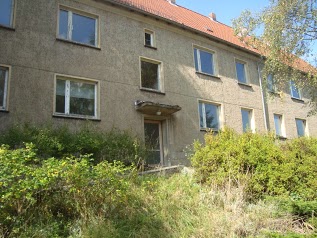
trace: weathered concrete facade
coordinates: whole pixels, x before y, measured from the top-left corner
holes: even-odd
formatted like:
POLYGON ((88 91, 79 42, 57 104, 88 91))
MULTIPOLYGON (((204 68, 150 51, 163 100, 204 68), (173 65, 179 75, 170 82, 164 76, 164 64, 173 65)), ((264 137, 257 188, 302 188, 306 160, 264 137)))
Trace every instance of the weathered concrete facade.
POLYGON ((303 108, 303 102, 291 99, 287 93, 283 100, 276 98, 268 101, 268 114, 264 112, 258 68, 261 59, 255 54, 213 40, 184 28, 117 6, 101 0, 54 0, 50 1, 34 0, 30 1, 16 0, 15 6, 13 30, 0 26, 0 65, 9 68, 7 92, 7 104, 5 110, 0 111, 0 129, 2 130, 15 123, 31 122, 35 124, 48 123, 73 127, 86 123, 86 120, 65 116, 57 115, 55 111, 56 77, 62 76, 83 80, 93 81, 97 86, 97 116, 88 123, 101 130, 109 130, 114 127, 122 129, 130 129, 143 138, 145 121, 155 121, 160 124, 162 161, 165 165, 170 164, 187 163, 184 159, 184 148, 196 139, 203 139, 205 132, 200 129, 199 102, 209 102, 219 106, 219 115, 220 127, 227 125, 242 133, 241 108, 252 110, 252 118, 255 130, 262 132, 266 130, 265 115, 269 118, 270 128, 274 130, 273 113, 283 114, 287 139, 297 137, 295 118, 306 119, 310 136, 317 136, 317 117, 306 118, 309 108, 303 108), (58 39, 57 35, 58 23, 58 13, 61 5, 96 16, 98 20, 98 27, 97 31, 99 42, 95 48, 58 39), (160 93, 141 89, 141 59, 148 59, 159 63, 161 89, 160 93), (178 105, 183 109, 168 116, 156 115, 147 115, 136 110, 134 103, 138 100, 170 105, 178 105), (197 73, 195 69, 194 48, 202 49, 213 53, 214 59, 215 76, 197 73), (249 85, 237 83, 235 60, 244 62, 249 85), (144 29, 154 32, 155 48, 144 47, 144 29))

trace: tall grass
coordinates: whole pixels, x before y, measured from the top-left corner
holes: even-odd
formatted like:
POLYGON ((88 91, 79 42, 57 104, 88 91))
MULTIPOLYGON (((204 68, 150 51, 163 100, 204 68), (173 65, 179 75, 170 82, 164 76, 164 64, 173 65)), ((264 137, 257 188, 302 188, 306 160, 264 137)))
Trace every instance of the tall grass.
POLYGON ((289 232, 296 232, 307 233, 310 231, 295 225, 291 215, 279 212, 278 203, 260 201, 256 203, 248 203, 245 199, 245 186, 243 185, 232 187, 229 184, 221 189, 217 188, 212 188, 196 183, 191 177, 182 174, 178 175, 174 175, 168 178, 158 177, 146 177, 140 178, 131 191, 134 197, 130 200, 125 210, 116 217, 108 218, 100 217, 96 217, 87 224, 79 224, 80 229, 73 233, 73 237, 86 237, 92 238, 107 237, 119 238, 123 237, 146 238, 155 237, 160 238, 197 237, 214 237, 218 238, 237 237, 271 237, 272 233, 281 234, 285 234, 289 232))

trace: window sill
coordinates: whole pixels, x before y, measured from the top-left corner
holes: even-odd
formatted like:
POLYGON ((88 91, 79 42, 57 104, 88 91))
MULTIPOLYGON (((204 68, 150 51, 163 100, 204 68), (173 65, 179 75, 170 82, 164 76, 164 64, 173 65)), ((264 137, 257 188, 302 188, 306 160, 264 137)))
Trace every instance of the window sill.
POLYGON ((219 130, 217 130, 210 128, 200 128, 200 131, 203 132, 207 132, 207 133, 211 132, 216 135, 217 134, 219 133, 219 130))
POLYGON ((246 86, 247 87, 252 88, 252 85, 247 83, 239 82, 238 80, 238 85, 242 86, 246 86))
POLYGON ((280 140, 284 140, 283 141, 287 140, 287 137, 276 135, 276 138, 280 140))
POLYGON ((158 94, 165 95, 165 93, 164 92, 152 89, 144 88, 140 88, 141 91, 149 92, 158 94))
POLYGON ((14 28, 10 26, 2 25, 0 23, 0 28, 7 29, 5 30, 15 31, 15 28, 14 28))
POLYGON ((281 95, 279 92, 273 91, 268 90, 268 93, 272 95, 280 97, 281 95))
POLYGON ((73 119, 83 120, 96 121, 101 121, 100 119, 91 117, 77 116, 68 115, 58 114, 53 114, 53 117, 58 118, 73 119))
POLYGON ((101 48, 96 46, 86 44, 82 43, 69 40, 58 38, 55 39, 58 41, 59 41, 72 44, 86 47, 98 50, 101 50, 101 48))
POLYGON ((304 103, 304 100, 299 98, 291 97, 292 100, 297 102, 304 103))
POLYGON ((157 48, 153 46, 145 45, 144 46, 144 47, 149 48, 155 50, 157 50, 157 48))
POLYGON ((0 109, 0 113, 9 113, 9 111, 5 109, 0 109))
POLYGON ((221 78, 217 76, 202 72, 198 71, 196 71, 196 75, 197 74, 208 76, 213 78, 218 79, 220 80, 221 78))

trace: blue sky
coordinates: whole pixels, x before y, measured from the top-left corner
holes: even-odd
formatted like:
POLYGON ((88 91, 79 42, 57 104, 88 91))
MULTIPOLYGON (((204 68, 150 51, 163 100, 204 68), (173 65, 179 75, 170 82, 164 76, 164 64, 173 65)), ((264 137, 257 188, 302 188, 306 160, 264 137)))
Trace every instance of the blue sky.
POLYGON ((251 11, 255 11, 257 12, 263 9, 269 5, 269 0, 229 0, 176 0, 177 4, 199 13, 208 16, 213 11, 216 15, 218 21, 231 26, 232 19, 238 17, 242 11, 247 9, 251 11))

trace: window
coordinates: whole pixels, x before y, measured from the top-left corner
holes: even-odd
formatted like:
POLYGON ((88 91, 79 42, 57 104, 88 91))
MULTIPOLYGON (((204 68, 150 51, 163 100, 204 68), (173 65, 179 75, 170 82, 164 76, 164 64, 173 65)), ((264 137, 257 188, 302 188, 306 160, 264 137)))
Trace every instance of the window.
POLYGON ((97 82, 79 80, 79 79, 60 77, 58 76, 56 80, 56 88, 55 109, 55 113, 58 114, 72 116, 79 116, 90 117, 97 118, 97 82))
POLYGON ((297 133, 298 137, 301 137, 306 135, 307 134, 306 131, 306 120, 300 119, 295 119, 296 123, 297 133))
POLYGON ((198 73, 199 72, 211 75, 215 75, 214 66, 214 58, 212 53, 195 48, 194 49, 195 68, 198 73))
POLYGON ((0 110, 5 110, 7 109, 6 100, 7 102, 7 97, 8 79, 9 69, 6 67, 4 67, 0 66, 0 110))
POLYGON ((59 9, 59 25, 58 36, 59 38, 76 42, 89 45, 96 46, 98 45, 98 24, 97 17, 79 14, 79 13, 64 9, 59 9))
POLYGON ((12 27, 13 25, 14 0, 0 0, 0 25, 6 26, 8 27, 12 27))
POLYGON ((242 120, 242 124, 243 132, 245 132, 250 131, 248 130, 254 131, 253 118, 253 111, 249 109, 241 109, 242 120))
POLYGON ((208 128, 217 131, 220 129, 220 108, 221 106, 217 104, 213 104, 204 102, 199 102, 199 108, 200 124, 200 128, 202 129, 206 129, 208 128))
POLYGON ((145 30, 144 35, 144 42, 145 46, 154 47, 154 32, 153 32, 149 30, 145 30))
POLYGON ((274 79, 272 74, 269 74, 267 77, 267 88, 269 92, 276 92, 276 87, 274 79))
POLYGON ((280 137, 285 137, 284 126, 283 120, 283 116, 278 114, 274 114, 274 120, 275 130, 275 134, 280 137))
POLYGON ((150 61, 152 60, 141 59, 141 87, 147 89, 155 90, 157 91, 161 91, 160 72, 161 64, 160 62, 150 61))
POLYGON ((296 85, 294 81, 290 81, 290 85, 291 95, 292 98, 301 99, 301 94, 299 89, 296 85))
POLYGON ((236 66, 236 73, 237 79, 239 83, 248 84, 246 74, 246 64, 240 61, 237 61, 235 62, 236 66))

